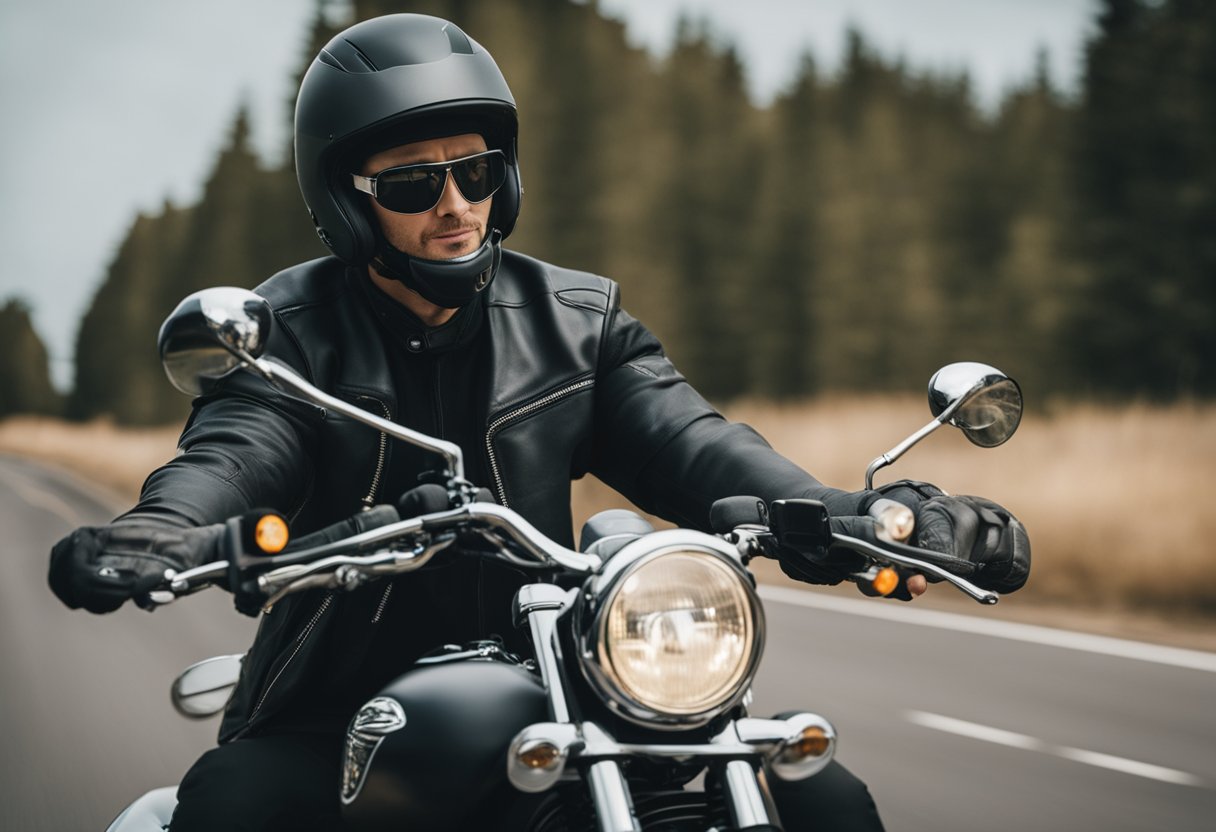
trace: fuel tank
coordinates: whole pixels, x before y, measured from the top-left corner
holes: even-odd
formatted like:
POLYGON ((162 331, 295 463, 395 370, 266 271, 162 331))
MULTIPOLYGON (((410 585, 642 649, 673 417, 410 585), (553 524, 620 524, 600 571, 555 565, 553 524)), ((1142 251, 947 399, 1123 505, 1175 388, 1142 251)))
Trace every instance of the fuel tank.
POLYGON ((489 828, 479 819, 501 817, 522 795, 511 787, 506 777, 506 751, 513 736, 529 724, 549 720, 546 696, 539 678, 518 664, 492 660, 464 660, 417 667, 396 680, 363 706, 349 725, 344 749, 342 793, 344 828, 359 830, 402 828, 411 830, 489 828))

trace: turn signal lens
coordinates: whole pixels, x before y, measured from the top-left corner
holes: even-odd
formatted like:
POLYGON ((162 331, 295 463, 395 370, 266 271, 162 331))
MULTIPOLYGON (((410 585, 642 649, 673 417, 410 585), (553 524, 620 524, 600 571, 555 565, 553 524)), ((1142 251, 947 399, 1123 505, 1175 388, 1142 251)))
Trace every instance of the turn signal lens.
POLYGON ((885 597, 889 595, 898 587, 899 581, 899 576, 895 569, 888 567, 884 567, 878 573, 872 581, 872 587, 878 594, 885 597))
POLYGON ((786 754, 792 757, 801 758, 822 756, 830 748, 830 740, 825 731, 820 726, 810 726, 803 730, 799 738, 787 748, 786 754))
POLYGON ((547 769, 554 765, 559 759, 561 755, 561 750, 551 743, 541 741, 534 744, 525 744, 517 753, 518 760, 526 767, 530 769, 547 769))
POLYGON ((286 521, 278 515, 268 514, 260 518, 257 522, 254 536, 257 547, 264 553, 273 555, 282 551, 288 543, 289 533, 286 521))
POLYGON ((768 762, 771 770, 779 779, 787 781, 802 780, 824 769, 834 756, 836 740, 835 731, 831 724, 813 714, 797 714, 785 720, 791 729, 788 738, 779 745, 768 762))

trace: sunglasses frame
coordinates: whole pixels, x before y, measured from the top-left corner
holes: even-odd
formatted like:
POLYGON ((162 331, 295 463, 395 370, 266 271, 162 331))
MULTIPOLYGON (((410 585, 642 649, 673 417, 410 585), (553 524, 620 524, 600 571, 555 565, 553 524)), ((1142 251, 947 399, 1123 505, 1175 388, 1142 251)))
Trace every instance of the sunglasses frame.
POLYGON ((456 165, 475 159, 486 157, 499 157, 503 159, 504 171, 508 164, 505 152, 500 149, 494 148, 459 158, 440 162, 423 162, 389 167, 369 177, 352 172, 351 176, 356 190, 371 196, 386 210, 396 213, 411 215, 425 214, 436 207, 442 199, 449 181, 453 182, 462 198, 471 205, 477 205, 489 199, 505 184, 507 177, 486 196, 479 200, 470 200, 461 189, 459 183, 452 175, 452 168, 456 165), (437 172, 443 171, 443 181, 432 204, 420 211, 400 211, 389 207, 380 202, 378 191, 378 184, 380 177, 407 169, 426 169, 437 172))

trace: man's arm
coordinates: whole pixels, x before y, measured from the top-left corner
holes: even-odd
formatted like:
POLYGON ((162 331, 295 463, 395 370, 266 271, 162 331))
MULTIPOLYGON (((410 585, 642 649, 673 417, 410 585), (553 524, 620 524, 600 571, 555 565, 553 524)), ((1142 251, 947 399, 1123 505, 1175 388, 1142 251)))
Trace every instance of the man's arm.
MULTIPOLYGON (((881 495, 873 491, 846 492, 826 486, 776 452, 751 427, 727 422, 691 387, 665 357, 656 339, 627 313, 612 308, 596 392, 596 445, 591 471, 647 511, 688 527, 709 531, 709 509, 718 498, 748 494, 769 501, 786 498, 808 498, 822 501, 837 524, 852 534, 870 525, 865 513, 881 495)), ((1024 585, 1030 566, 1030 544, 1024 528, 1010 512, 987 500, 905 492, 905 488, 890 495, 916 512, 917 544, 957 558, 978 585, 1006 593, 1024 585)), ((782 549, 781 568, 792 577, 816 583, 837 583, 851 571, 850 560, 838 561, 782 549)), ((922 593, 926 585, 923 576, 912 576, 906 587, 912 596, 922 593)))
POLYGON ((249 375, 231 378, 221 393, 198 401, 180 439, 176 458, 152 472, 145 482, 137 505, 114 522, 118 524, 143 523, 184 527, 216 523, 256 507, 275 508, 290 517, 302 505, 312 478, 312 459, 318 418, 309 406, 288 401, 284 396, 254 392, 251 386, 264 384, 249 375))
MULTIPOLYGON (((137 505, 107 526, 79 528, 53 548, 48 578, 52 590, 71 608, 84 607, 94 612, 108 612, 155 585, 168 567, 179 571, 216 558, 222 520, 258 508, 275 508, 290 516, 302 506, 312 482, 313 450, 321 411, 269 389, 264 381, 240 371, 225 378, 196 403, 180 440, 177 457, 148 476, 137 505)), ((278 326, 278 338, 273 332, 269 350, 281 360, 294 354, 278 326)), ((295 369, 302 370, 304 362, 296 351, 295 369)))
POLYGON ((728 422, 692 388, 664 355, 657 339, 627 312, 613 308, 605 340, 596 392, 596 447, 592 472, 645 510, 687 527, 709 530, 709 507, 719 498, 747 494, 769 501, 784 498, 811 498, 823 501, 833 515, 862 515, 875 497, 868 492, 851 493, 828 487, 772 449, 762 437, 747 425, 728 422))

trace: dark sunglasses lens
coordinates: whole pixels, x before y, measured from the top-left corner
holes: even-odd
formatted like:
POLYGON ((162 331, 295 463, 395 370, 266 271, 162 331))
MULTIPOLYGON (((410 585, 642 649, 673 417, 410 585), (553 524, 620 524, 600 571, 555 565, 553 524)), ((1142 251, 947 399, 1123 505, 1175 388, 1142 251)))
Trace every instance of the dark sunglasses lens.
POLYGON ((383 172, 377 179, 377 201, 388 210, 403 213, 422 213, 433 207, 439 200, 446 177, 443 168, 431 169, 416 167, 409 167, 383 172))
POLYGON ((452 166, 452 174, 464 198, 472 203, 480 203, 494 194, 504 183, 506 176, 506 160, 501 152, 493 152, 463 161, 452 166))

